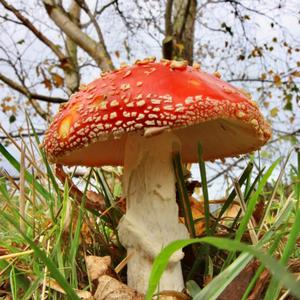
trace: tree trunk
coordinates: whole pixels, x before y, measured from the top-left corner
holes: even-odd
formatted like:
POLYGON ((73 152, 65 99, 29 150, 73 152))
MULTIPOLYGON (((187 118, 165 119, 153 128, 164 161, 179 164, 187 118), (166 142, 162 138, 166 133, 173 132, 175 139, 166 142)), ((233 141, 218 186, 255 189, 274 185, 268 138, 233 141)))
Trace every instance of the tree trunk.
POLYGON ((187 60, 191 65, 193 61, 194 28, 195 20, 196 16, 197 0, 168 0, 166 5, 165 22, 165 37, 163 41, 163 54, 164 58, 170 59, 183 60, 181 59, 187 60))

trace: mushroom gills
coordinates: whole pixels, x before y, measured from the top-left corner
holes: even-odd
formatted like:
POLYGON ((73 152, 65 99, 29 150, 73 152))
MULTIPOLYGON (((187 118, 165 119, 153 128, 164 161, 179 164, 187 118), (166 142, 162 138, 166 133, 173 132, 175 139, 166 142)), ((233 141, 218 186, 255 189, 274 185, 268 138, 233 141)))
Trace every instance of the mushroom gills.
MULTIPOLYGON (((203 148, 204 160, 214 160, 220 158, 230 157, 241 154, 253 151, 264 144, 263 140, 258 139, 256 132, 251 124, 231 119, 216 119, 187 127, 175 129, 172 131, 180 140, 182 147, 182 160, 186 162, 194 162, 198 160, 197 145, 200 141, 203 148)), ((114 139, 112 136, 105 141, 105 145, 102 141, 95 142, 86 147, 78 149, 57 158, 57 162, 67 165, 80 165, 91 166, 112 165, 123 165, 125 158, 125 145, 128 138, 130 139, 130 133, 126 133, 119 139, 114 139)), ((158 131, 156 126, 153 131, 150 126, 147 132, 148 140, 153 135, 161 134, 159 129, 158 131)), ((167 128, 161 132, 170 131, 167 128)))

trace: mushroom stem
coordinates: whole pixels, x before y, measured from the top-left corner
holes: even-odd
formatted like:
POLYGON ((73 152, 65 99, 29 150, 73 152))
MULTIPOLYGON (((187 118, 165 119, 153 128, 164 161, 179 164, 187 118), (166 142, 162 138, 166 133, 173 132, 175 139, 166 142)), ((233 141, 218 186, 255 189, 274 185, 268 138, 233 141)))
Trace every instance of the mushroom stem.
MULTIPOLYGON (((149 277, 153 262, 155 258, 166 245, 175 240, 188 238, 189 234, 185 226, 179 222, 178 215, 178 208, 176 203, 175 176, 172 163, 172 154, 174 150, 180 150, 180 143, 178 138, 171 132, 165 132, 157 136, 148 137, 133 135, 129 135, 127 139, 125 153, 124 178, 124 192, 127 203, 126 215, 121 220, 119 226, 119 237, 121 242, 131 257, 128 262, 128 285, 141 293, 145 293, 147 289, 149 277)), ((173 254, 165 271, 161 279, 159 289, 160 291, 169 290, 181 291, 184 286, 180 261, 183 257, 183 252, 180 250, 173 254)))

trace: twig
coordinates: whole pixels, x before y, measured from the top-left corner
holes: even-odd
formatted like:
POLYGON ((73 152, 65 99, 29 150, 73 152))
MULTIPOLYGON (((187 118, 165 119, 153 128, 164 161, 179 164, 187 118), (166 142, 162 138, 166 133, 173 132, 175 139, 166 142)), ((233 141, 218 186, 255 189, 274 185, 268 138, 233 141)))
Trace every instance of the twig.
MULTIPOLYGON (((236 191, 237 196, 239 200, 241 209, 243 214, 245 214, 246 208, 247 210, 246 205, 244 199, 243 194, 240 188, 240 186, 238 182, 238 180, 234 180, 234 187, 236 191)), ((248 223, 248 228, 251 240, 253 245, 256 245, 258 242, 258 238, 256 234, 254 226, 255 222, 255 221, 252 215, 248 223)))
POLYGON ((30 90, 16 82, 4 75, 5 74, 0 73, 0 81, 2 81, 15 90, 26 96, 30 99, 34 100, 38 100, 46 102, 55 103, 62 103, 67 101, 67 99, 59 97, 52 97, 44 95, 33 93, 30 90))
POLYGON ((0 260, 8 260, 12 258, 16 258, 17 257, 26 255, 30 254, 34 252, 33 250, 29 250, 25 251, 9 254, 4 255, 0 256, 0 260))
POLYGON ((35 36, 52 50, 58 58, 62 61, 66 59, 66 56, 60 50, 58 46, 56 45, 50 40, 40 31, 34 26, 32 22, 20 13, 20 10, 17 9, 12 5, 8 3, 4 0, 0 0, 0 2, 6 9, 10 11, 20 20, 21 24, 28 28, 35 36))

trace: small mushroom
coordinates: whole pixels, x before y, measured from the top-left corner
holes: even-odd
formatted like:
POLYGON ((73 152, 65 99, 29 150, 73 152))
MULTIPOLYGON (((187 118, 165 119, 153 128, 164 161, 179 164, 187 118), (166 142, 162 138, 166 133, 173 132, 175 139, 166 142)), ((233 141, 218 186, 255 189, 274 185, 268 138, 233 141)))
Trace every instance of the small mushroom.
MULTIPOLYGON (((47 132, 44 142, 45 149, 52 162, 67 165, 101 166, 106 165, 124 165, 124 193, 127 200, 126 214, 121 220, 118 228, 120 241, 126 248, 131 258, 128 262, 128 285, 141 293, 145 293, 153 261, 163 247, 174 240, 188 238, 188 232, 184 225, 178 222, 178 209, 175 199, 175 179, 172 163, 172 153, 179 151, 184 162, 197 162, 197 144, 201 142, 203 149, 203 159, 210 160, 235 156, 253 151, 265 144, 271 135, 270 127, 261 114, 256 104, 238 89, 220 79, 216 76, 205 73, 199 68, 193 68, 184 63, 169 61, 156 62, 152 59, 140 60, 134 66, 125 66, 113 72, 104 74, 98 79, 85 86, 77 93, 73 95, 68 103, 59 111, 47 132)), ((169 264, 160 281, 160 290, 172 290, 181 291, 184 287, 180 262, 183 256, 182 250, 172 256, 169 264)))

